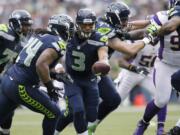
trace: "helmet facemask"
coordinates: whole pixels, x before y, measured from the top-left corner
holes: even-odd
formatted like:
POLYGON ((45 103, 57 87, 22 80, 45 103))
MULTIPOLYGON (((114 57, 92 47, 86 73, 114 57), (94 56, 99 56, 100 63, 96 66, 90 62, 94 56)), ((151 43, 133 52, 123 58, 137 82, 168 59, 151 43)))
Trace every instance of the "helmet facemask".
POLYGON ((30 31, 31 33, 33 21, 31 17, 30 13, 29 13, 25 10, 15 10, 11 15, 9 19, 9 25, 12 29, 13 30, 19 35, 23 35, 26 36, 30 31))
POLYGON ((122 28, 127 26, 127 24, 129 17, 130 12, 129 8, 125 3, 121 2, 116 2, 118 3, 111 3, 109 7, 108 5, 108 8, 107 8, 105 16, 108 22, 114 27, 119 29, 123 29, 122 28))
POLYGON ((48 24, 48 30, 55 34, 56 35, 58 35, 65 41, 69 40, 73 35, 74 31, 74 24, 71 17, 70 17, 66 15, 63 14, 59 15, 55 15, 50 18, 48 24))

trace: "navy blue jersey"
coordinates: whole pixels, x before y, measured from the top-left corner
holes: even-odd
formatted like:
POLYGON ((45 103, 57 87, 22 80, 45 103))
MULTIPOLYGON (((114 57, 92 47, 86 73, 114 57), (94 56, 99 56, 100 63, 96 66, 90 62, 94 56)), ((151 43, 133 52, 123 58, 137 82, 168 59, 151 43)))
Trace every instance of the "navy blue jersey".
POLYGON ((50 65, 50 68, 54 66, 59 58, 63 56, 64 52, 65 52, 66 46, 65 42, 59 37, 54 35, 47 34, 41 35, 40 34, 38 35, 32 36, 28 41, 28 42, 20 53, 17 59, 16 60, 16 64, 15 64, 9 69, 7 73, 13 78, 20 83, 27 85, 31 85, 38 84, 39 82, 39 78, 36 72, 36 62, 39 57, 44 50, 48 48, 53 48, 59 55, 58 59, 54 61, 55 62, 50 65))
POLYGON ((15 59, 18 54, 16 51, 14 51, 15 46, 19 46, 17 45, 20 44, 20 40, 18 35, 10 28, 9 29, 8 25, 4 24, 0 24, 0 72, 2 72, 3 71, 5 66, 8 62, 13 60, 14 59, 15 59))
MULTIPOLYGON (((179 16, 180 18, 180 6, 178 6, 180 5, 176 6, 170 9, 169 12, 169 19, 170 19, 175 16, 179 16)), ((180 25, 177 29, 177 31, 180 37, 180 25)))
MULTIPOLYGON (((107 37, 110 39, 114 38, 116 37, 122 39, 120 40, 125 40, 123 39, 124 37, 118 33, 119 31, 120 30, 111 25, 107 22, 106 21, 103 17, 99 17, 97 22, 96 25, 96 30, 103 35, 109 36, 107 37)), ((110 57, 114 51, 113 49, 109 47, 108 53, 110 57)))
POLYGON ((92 74, 91 68, 94 63, 98 60, 98 53, 97 53, 99 48, 107 45, 107 40, 108 40, 107 36, 101 35, 100 33, 96 32, 92 34, 92 35, 89 39, 84 41, 80 40, 76 34, 75 35, 68 43, 67 47, 66 56, 66 68, 68 73, 73 76, 79 76, 84 77, 91 76, 92 74))
POLYGON ((180 6, 176 6, 172 8, 169 10, 169 18, 172 18, 174 16, 180 16, 180 6))

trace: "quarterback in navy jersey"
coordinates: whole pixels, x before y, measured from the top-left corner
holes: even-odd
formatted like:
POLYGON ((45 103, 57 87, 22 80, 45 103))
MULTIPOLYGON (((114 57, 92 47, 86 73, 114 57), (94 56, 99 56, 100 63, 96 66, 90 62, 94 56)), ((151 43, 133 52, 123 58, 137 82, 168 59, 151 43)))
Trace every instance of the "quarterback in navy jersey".
MULTIPOLYGON (((145 44, 144 41, 139 41, 138 43, 134 43, 132 46, 128 46, 126 42, 123 41, 123 37, 124 38, 121 34, 121 28, 127 25, 128 17, 129 13, 130 13, 129 9, 126 4, 125 4, 121 2, 116 2, 118 3, 114 3, 110 4, 106 12, 106 17, 108 18, 100 18, 96 23, 96 31, 97 31, 102 35, 104 35, 108 37, 108 53, 110 57, 114 50, 120 51, 129 55, 133 56, 144 47, 145 44), (116 17, 115 11, 117 10, 118 14, 116 17), (120 20, 117 19, 120 18, 120 20)), ((121 100, 119 95, 116 90, 113 82, 111 78, 107 76, 103 76, 102 75, 101 80, 98 84, 100 97, 101 97, 102 101, 99 106, 98 111, 98 115, 96 121, 92 123, 88 126, 89 133, 94 133, 95 131, 96 126, 111 112, 115 109, 117 108, 120 103, 121 100)), ((67 124, 71 121, 72 121, 72 116, 69 115, 69 118, 65 118, 67 119, 59 121, 59 123, 57 127, 57 131, 56 135, 58 135, 58 132, 61 132, 67 124), (63 124, 63 121, 67 121, 65 122, 63 124)), ((79 66, 81 65, 80 61, 76 60, 76 61, 78 65, 76 65, 84 68, 83 66, 79 66)), ((74 54, 77 58, 81 56, 81 54, 78 54, 74 53, 74 54)), ((71 73, 79 76, 81 75, 78 71, 75 73, 71 73)), ((85 47, 76 46, 77 50, 85 47)), ((81 73, 83 74, 87 73, 85 71, 81 73)), ((83 41, 81 46, 85 46, 84 45, 83 41)), ((69 69, 70 73, 72 69, 69 69)))
POLYGON ((59 88, 54 87, 50 75, 50 70, 63 55, 65 51, 66 47, 66 42, 69 38, 74 25, 72 20, 69 16, 62 14, 59 15, 55 15, 50 18, 49 21, 47 30, 43 30, 38 32, 31 36, 26 45, 20 53, 14 65, 8 69, 2 79, 2 91, 0 95, 0 125, 5 120, 4 118, 8 116, 9 113, 13 112, 16 107, 21 104, 36 112, 41 113, 45 116, 42 124, 43 130, 43 135, 53 135, 54 133, 56 123, 58 119, 61 115, 60 107, 57 105, 57 101, 60 95, 58 94, 59 88), (48 93, 47 94, 39 90, 39 86, 38 85, 40 81, 44 84, 47 88, 48 93))
MULTIPOLYGON (((69 104, 72 109, 73 119, 75 128, 78 135, 88 135, 87 126, 91 126, 94 121, 95 123, 97 116, 99 100, 99 95, 97 79, 96 75, 92 71, 92 66, 96 61, 100 61, 108 64, 108 49, 107 44, 108 38, 95 31, 95 27, 96 17, 95 13, 90 9, 81 9, 77 12, 76 23, 76 31, 74 37, 68 42, 66 54, 66 59, 65 61, 66 65, 66 69, 72 78, 74 82, 70 85, 65 85, 65 93, 68 97, 69 104)), ((63 126, 62 122, 67 123, 72 121, 72 116, 69 122, 67 122, 67 118, 60 120, 57 126, 57 130, 62 126, 63 126)))

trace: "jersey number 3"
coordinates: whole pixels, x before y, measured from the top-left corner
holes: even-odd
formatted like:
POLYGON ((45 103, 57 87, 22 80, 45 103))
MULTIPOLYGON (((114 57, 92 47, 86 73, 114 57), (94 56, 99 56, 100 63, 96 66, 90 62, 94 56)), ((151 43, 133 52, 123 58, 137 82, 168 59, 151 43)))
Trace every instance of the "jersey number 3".
POLYGON ((72 69, 76 71, 84 71, 85 69, 85 57, 84 53, 76 51, 73 51, 72 54, 74 57, 74 62, 72 66, 72 69))

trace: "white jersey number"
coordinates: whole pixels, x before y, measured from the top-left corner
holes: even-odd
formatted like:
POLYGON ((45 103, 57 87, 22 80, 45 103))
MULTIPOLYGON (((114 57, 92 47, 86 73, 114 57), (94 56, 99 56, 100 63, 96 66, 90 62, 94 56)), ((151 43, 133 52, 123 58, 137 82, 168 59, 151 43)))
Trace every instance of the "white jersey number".
MULTIPOLYGON (((25 52, 26 50, 27 55, 24 61, 24 66, 25 64, 28 68, 30 65, 32 60, 41 46, 42 46, 43 43, 39 40, 36 38, 31 38, 26 45, 23 50, 26 49, 25 52)), ((18 62, 20 58, 20 55, 22 54, 20 54, 17 59, 16 62, 18 62)))

